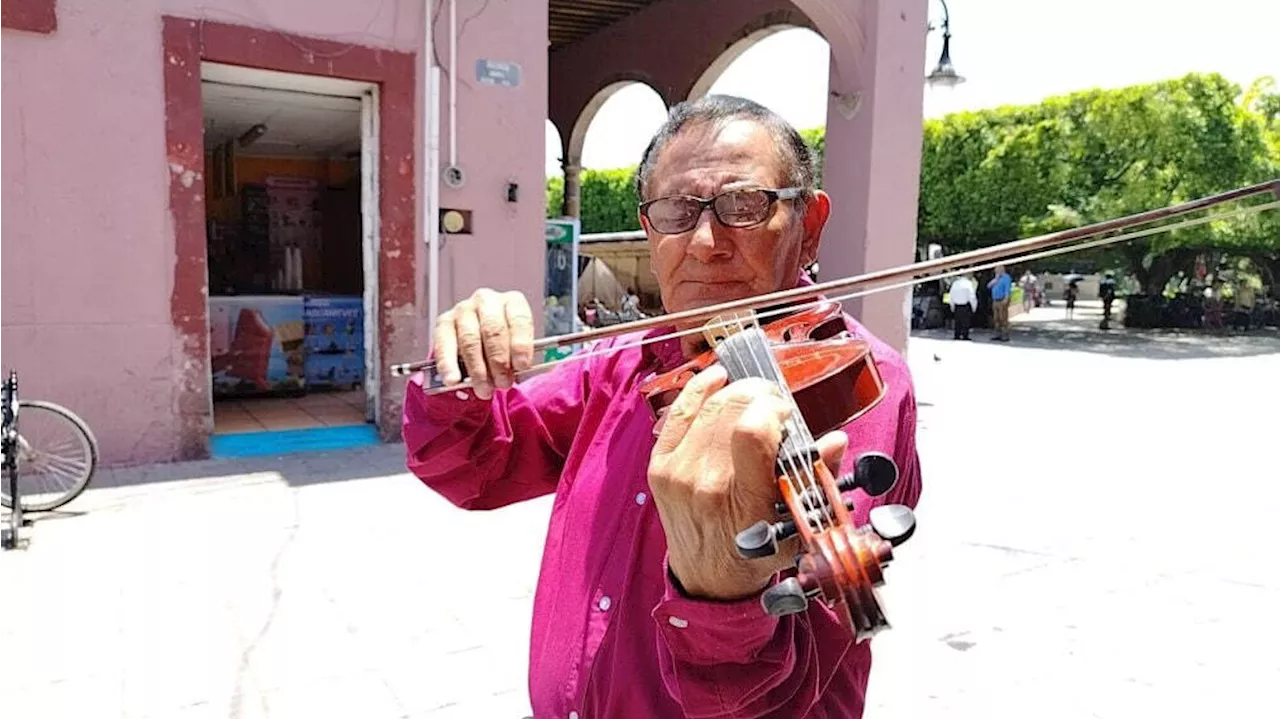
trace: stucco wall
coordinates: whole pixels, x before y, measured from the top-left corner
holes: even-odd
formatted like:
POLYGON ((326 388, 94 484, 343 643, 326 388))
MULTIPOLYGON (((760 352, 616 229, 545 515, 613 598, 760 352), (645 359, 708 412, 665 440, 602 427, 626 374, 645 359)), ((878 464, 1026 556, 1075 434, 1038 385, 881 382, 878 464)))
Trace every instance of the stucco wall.
MULTIPOLYGON (((263 28, 415 53, 422 40, 423 2, 408 0, 372 3, 307 0, 277 0, 271 3, 226 0, 108 3, 92 0, 63 0, 57 4, 57 31, 48 35, 3 31, 3 227, 2 328, 3 366, 19 370, 23 396, 47 398, 69 405, 94 427, 107 465, 174 459, 180 443, 176 414, 183 357, 174 330, 170 305, 175 273, 174 233, 170 217, 161 39, 163 14, 263 28)), ((467 22, 459 43, 458 150, 469 180, 462 190, 442 192, 441 206, 473 209, 475 234, 450 243, 444 254, 442 308, 481 284, 516 287, 536 296, 541 288, 544 127, 546 112, 546 3, 533 0, 502 4, 463 0, 458 3, 459 24, 467 22), (474 80, 477 56, 521 63, 524 83, 516 89, 481 86, 474 80), (506 203, 503 189, 509 177, 521 184, 520 202, 506 203)), ((420 229, 413 261, 420 289, 426 280, 420 229)), ((426 161, 419 152, 410 171, 420 175, 426 161)), ((438 23, 437 42, 447 41, 447 22, 438 23)), ((425 324, 425 299, 419 290, 416 308, 425 324)), ((384 364, 414 359, 385 356, 384 364)), ((447 63, 447 44, 437 54, 447 63)), ((418 346, 425 352, 425 325, 418 346)))

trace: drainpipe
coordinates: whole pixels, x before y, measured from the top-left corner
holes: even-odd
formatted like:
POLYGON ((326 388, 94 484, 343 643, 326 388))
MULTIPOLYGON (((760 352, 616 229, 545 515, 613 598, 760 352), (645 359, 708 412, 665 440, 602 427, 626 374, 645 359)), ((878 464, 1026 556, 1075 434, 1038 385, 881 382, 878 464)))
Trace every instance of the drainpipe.
POLYGON ((450 58, 449 65, 450 69, 449 110, 450 135, 449 168, 457 168, 457 134, 456 107, 458 66, 457 65, 457 47, 458 41, 456 15, 456 0, 450 0, 450 58))
POLYGON ((432 13, 432 0, 425 0, 424 40, 425 104, 423 115, 426 144, 426 160, 423 179, 423 191, 426 195, 423 223, 424 234, 428 247, 428 331, 434 333, 439 311, 439 266, 440 262, 439 209, 439 161, 440 157, 439 134, 439 67, 434 64, 432 13))

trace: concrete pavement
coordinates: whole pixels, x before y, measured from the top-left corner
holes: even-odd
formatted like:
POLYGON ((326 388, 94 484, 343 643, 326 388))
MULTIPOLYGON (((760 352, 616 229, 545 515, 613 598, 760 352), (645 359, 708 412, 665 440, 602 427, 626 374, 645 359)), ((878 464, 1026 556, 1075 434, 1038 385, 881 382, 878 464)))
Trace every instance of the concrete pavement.
MULTIPOLYGON (((918 334, 909 349, 920 405, 920 448, 926 484, 917 535, 899 551, 883 592, 895 628, 877 637, 867 717, 975 716, 998 717, 1276 716, 1273 688, 1280 679, 1280 578, 1275 409, 1280 403, 1280 337, 1273 333, 1226 339, 1171 333, 1096 332, 1096 318, 1064 323, 1059 305, 1015 318, 1012 342, 952 341, 946 332, 918 334)), ((25 717, 521 717, 529 711, 525 688, 528 625, 549 500, 477 514, 455 510, 404 473, 400 446, 345 452, 103 471, 90 491, 57 514, 37 518, 28 549, 0 553, 0 714, 25 717)))

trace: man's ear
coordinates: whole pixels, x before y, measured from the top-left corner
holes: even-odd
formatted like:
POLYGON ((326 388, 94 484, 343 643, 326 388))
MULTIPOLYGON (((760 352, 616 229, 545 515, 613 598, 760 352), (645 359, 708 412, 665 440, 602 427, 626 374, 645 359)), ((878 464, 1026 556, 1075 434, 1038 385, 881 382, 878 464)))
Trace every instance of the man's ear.
POLYGON ((803 222, 802 253, 801 251, 802 265, 806 267, 816 261, 822 233, 830 213, 830 197, 821 190, 815 190, 805 202, 805 211, 803 222))

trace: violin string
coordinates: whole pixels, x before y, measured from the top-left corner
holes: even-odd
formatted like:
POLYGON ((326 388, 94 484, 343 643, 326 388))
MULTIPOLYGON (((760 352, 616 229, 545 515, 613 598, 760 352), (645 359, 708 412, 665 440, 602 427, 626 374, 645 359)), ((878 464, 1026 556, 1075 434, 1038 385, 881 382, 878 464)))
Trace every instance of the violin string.
MULTIPOLYGON (((744 377, 748 376, 748 367, 742 356, 743 351, 738 348, 738 344, 733 337, 729 337, 720 343, 720 347, 724 347, 728 350, 722 360, 726 365, 726 369, 730 370, 730 376, 744 377)), ((793 458, 782 448, 778 448, 782 455, 782 459, 780 463, 783 476, 787 481, 793 495, 799 498, 803 497, 802 486, 793 458)), ((752 351, 759 376, 764 377, 763 367, 752 351)), ((735 320, 740 330, 746 330, 740 316, 735 320)), ((806 521, 804 517, 796 517, 795 522, 806 521)))
MULTIPOLYGON (((805 463, 793 453, 780 448, 784 455, 785 472, 794 489, 796 485, 803 487, 803 491, 798 497, 798 507, 804 508, 806 497, 819 502, 821 496, 818 483, 811 466, 805 463)), ((802 418, 798 417, 798 410, 793 395, 773 357, 763 358, 756 352, 750 353, 759 376, 765 376, 765 366, 766 361, 774 365, 777 372, 779 388, 792 411, 789 423, 802 433, 792 437, 790 443, 792 447, 812 444, 812 436, 808 432, 802 418)), ((823 522, 828 519, 823 511, 819 511, 816 530, 821 531, 823 522)), ((739 329, 746 329, 740 315, 736 315, 739 329)), ((807 510, 805 516, 794 518, 797 523, 801 521, 809 522, 807 510)), ((757 318, 753 317, 757 327, 759 327, 757 318)), ((769 351, 767 344, 764 351, 769 351)))
MULTIPOLYGON (((965 273, 989 269, 999 265, 1024 262, 1097 247, 1230 218, 1259 212, 1280 207, 1280 200, 1233 210, 1214 213, 1204 217, 1182 220, 1178 222, 1128 233, 1123 233, 1068 246, 1054 248, 945 271, 921 278, 916 278, 809 301, 771 310, 760 311, 755 314, 760 319, 789 314, 827 304, 865 296, 888 290, 906 288, 925 282, 939 280, 965 273)), ((586 360, 674 339, 730 325, 726 322, 710 322, 704 325, 682 330, 673 330, 654 337, 647 337, 597 350, 590 350, 573 354, 557 360, 537 364, 517 373, 517 378, 528 377, 551 369, 565 362, 586 360)), ((465 378, 461 383, 432 390, 437 391, 461 390, 470 385, 465 378)))
MULTIPOLYGON (((728 349, 727 356, 723 359, 728 363, 732 363, 731 373, 743 378, 748 375, 748 369, 736 342, 730 337, 720 344, 728 349)), ((800 496, 800 487, 794 475, 794 465, 788 466, 790 462, 789 455, 784 453, 782 464, 783 473, 794 496, 800 496)), ((740 317, 735 320, 741 329, 745 329, 740 317)), ((796 521, 803 521, 798 517, 796 521)), ((759 376, 763 376, 762 370, 759 376)))

